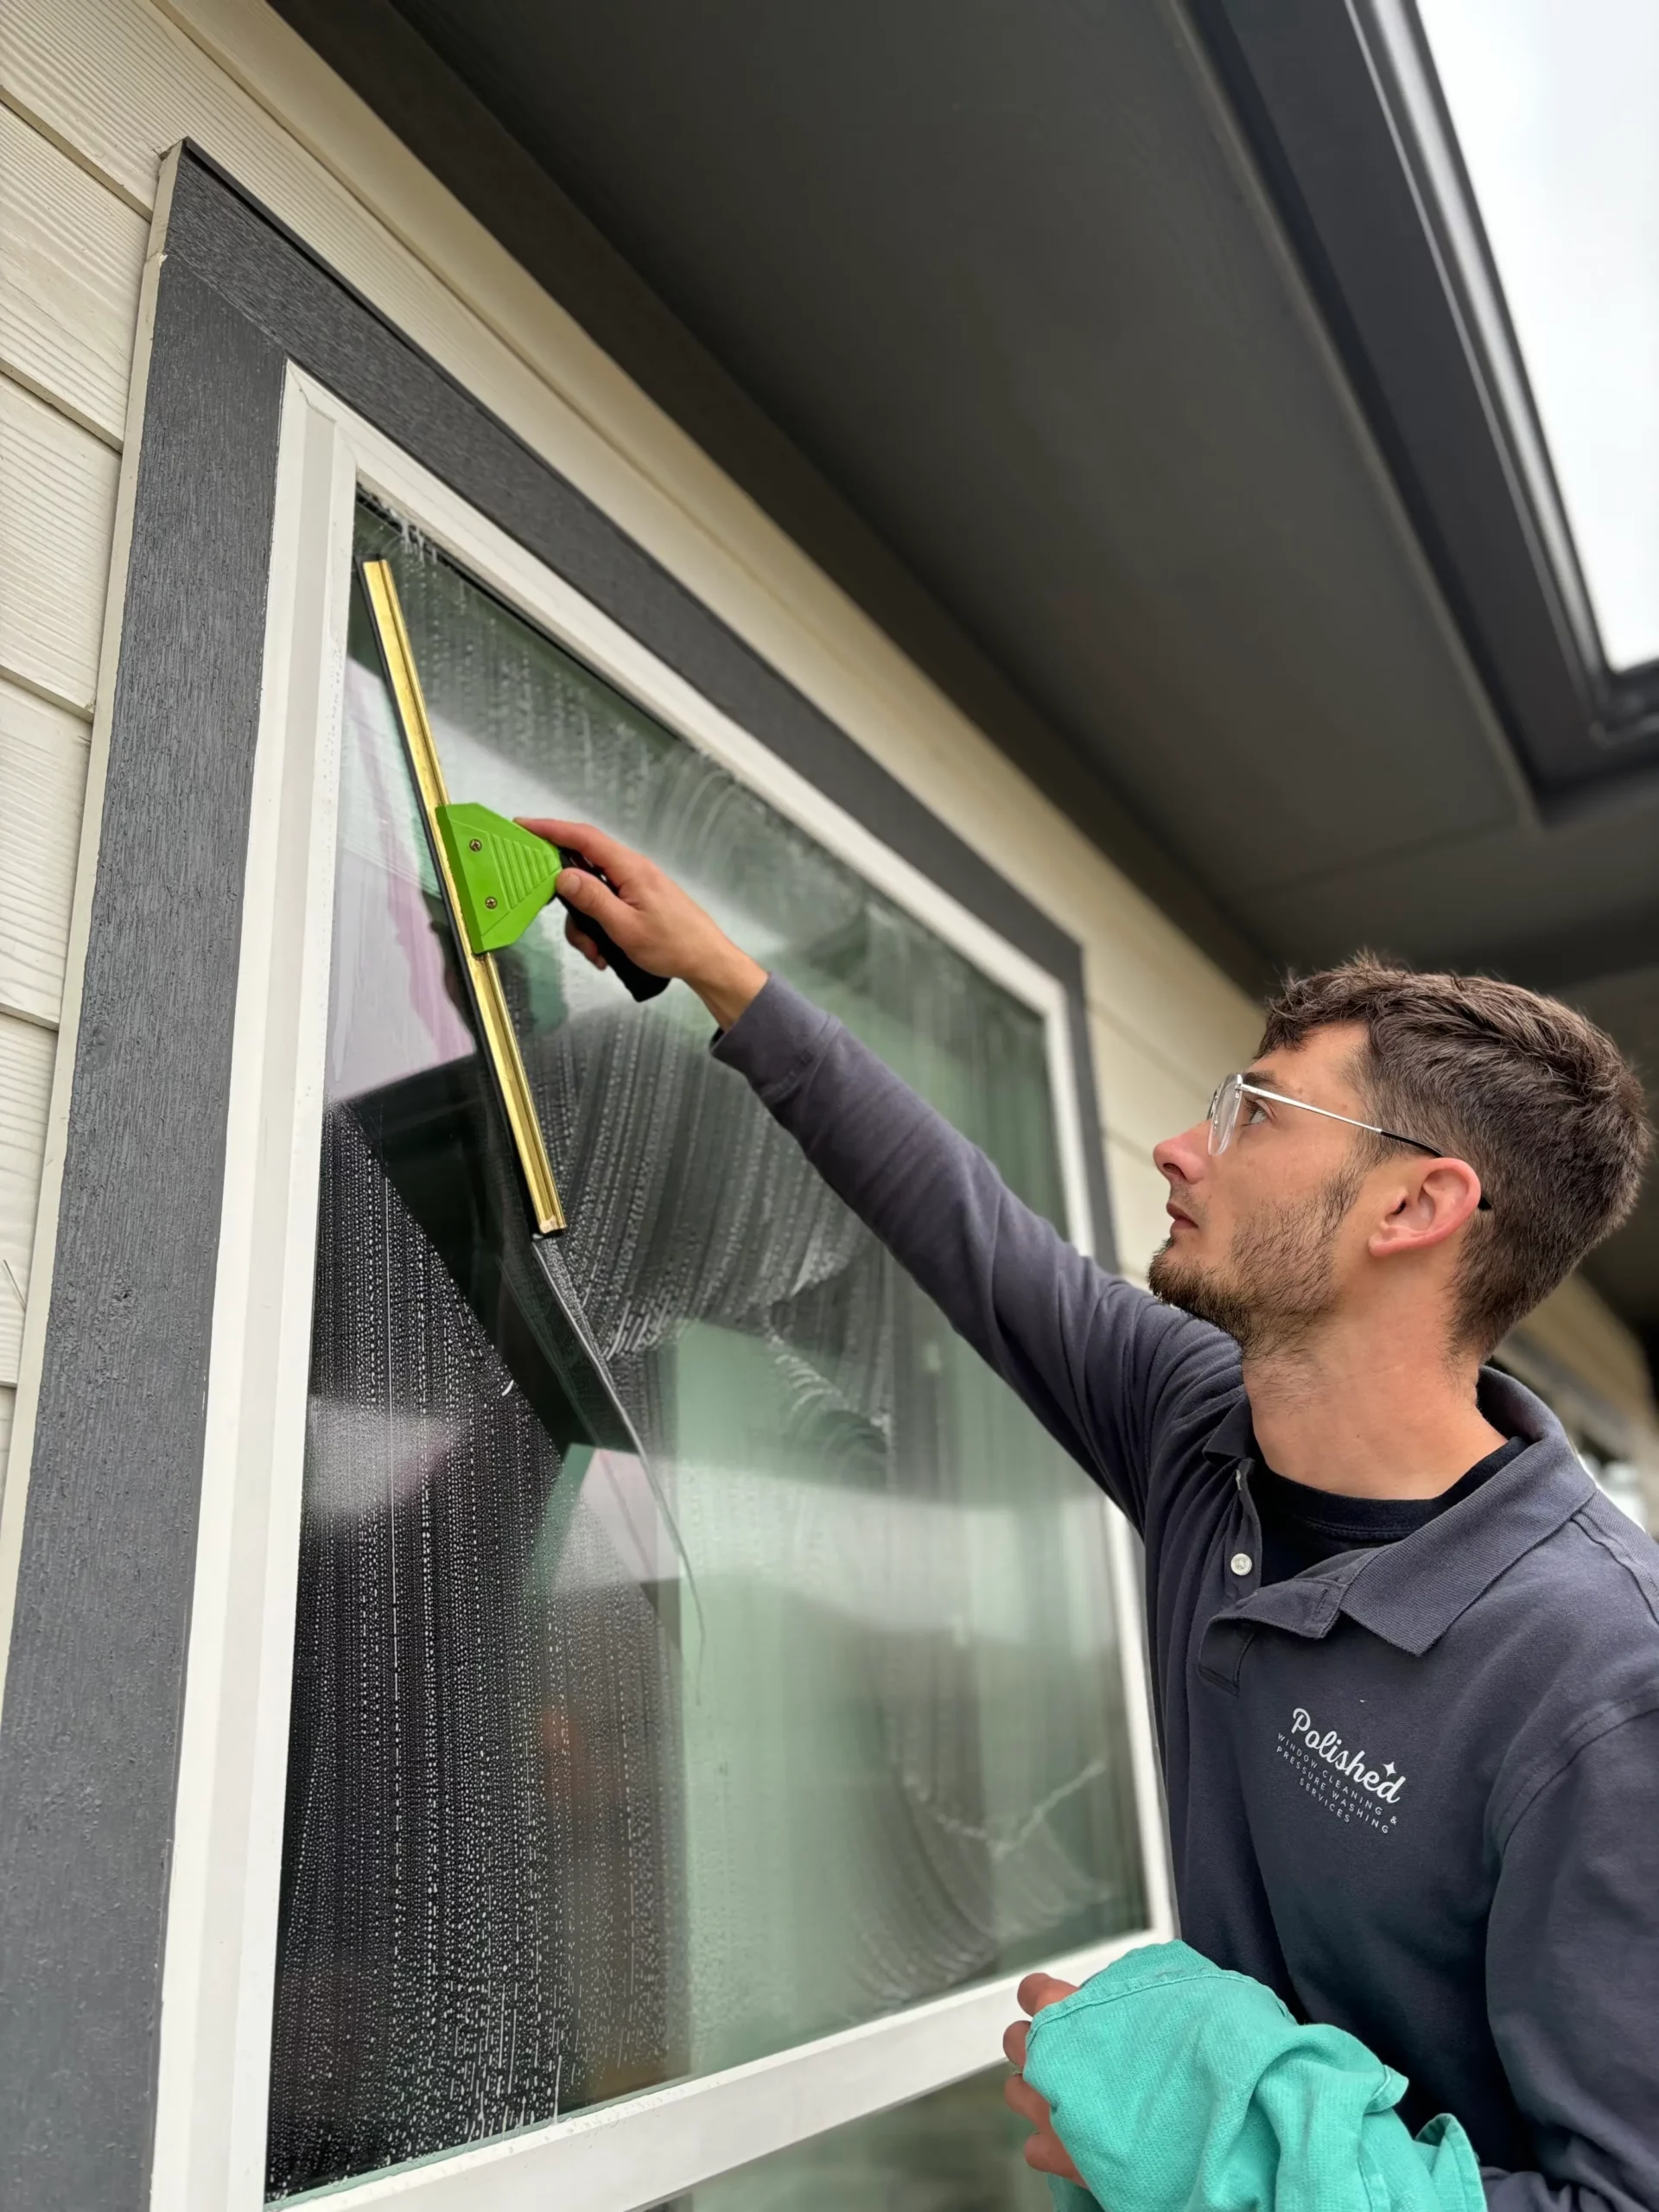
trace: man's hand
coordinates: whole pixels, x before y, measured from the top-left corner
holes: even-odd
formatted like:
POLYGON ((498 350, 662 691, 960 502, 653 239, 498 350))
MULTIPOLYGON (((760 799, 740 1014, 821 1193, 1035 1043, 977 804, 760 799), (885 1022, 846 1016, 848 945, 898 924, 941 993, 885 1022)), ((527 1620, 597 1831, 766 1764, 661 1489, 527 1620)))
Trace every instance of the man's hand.
MULTIPOLYGON (((1049 2105, 1022 2078, 1029 2032, 1027 2019, 1013 2023, 1005 2032, 1002 2047, 1014 2071, 1004 2088, 1005 2102, 1034 2130, 1023 2149, 1026 2163, 1038 2172, 1051 2174, 1087 2187, 1054 2130, 1049 2105)), ((1023 1979, 1016 1997, 1025 2014, 1033 2018, 1041 2009, 1074 1993, 1074 1986, 1038 1972, 1023 1979)))
POLYGON ((523 818, 520 825, 554 844, 574 849, 606 872, 610 889, 588 873, 573 868, 561 871, 556 895, 572 909, 564 925, 567 940, 599 969, 607 964, 595 943, 581 927, 582 914, 600 924, 620 948, 651 973, 682 978, 698 994, 720 1028, 728 1028, 764 986, 767 972, 722 933, 709 915, 658 867, 592 824, 573 821, 523 818))

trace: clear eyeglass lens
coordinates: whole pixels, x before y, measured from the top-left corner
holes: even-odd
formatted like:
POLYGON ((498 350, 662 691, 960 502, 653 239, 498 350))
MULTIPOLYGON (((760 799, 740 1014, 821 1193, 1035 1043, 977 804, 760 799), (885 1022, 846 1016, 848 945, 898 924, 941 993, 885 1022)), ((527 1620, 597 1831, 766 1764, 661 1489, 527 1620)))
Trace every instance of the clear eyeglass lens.
POLYGON ((1237 1117, 1242 1094, 1242 1084, 1238 1076, 1234 1075, 1224 1079, 1212 1098, 1210 1114, 1209 1150, 1213 1155, 1224 1153, 1231 1140, 1237 1117))

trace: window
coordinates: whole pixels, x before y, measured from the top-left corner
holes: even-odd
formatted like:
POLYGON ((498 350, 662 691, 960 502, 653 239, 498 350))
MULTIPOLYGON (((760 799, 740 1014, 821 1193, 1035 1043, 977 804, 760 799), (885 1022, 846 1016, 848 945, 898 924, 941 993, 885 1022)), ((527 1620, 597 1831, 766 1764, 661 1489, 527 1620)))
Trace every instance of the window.
MULTIPOLYGON (((391 563, 450 793, 512 812, 591 816, 663 860, 757 953, 845 1019, 990 1153, 1027 1200, 1078 1231, 1078 1146, 1059 987, 834 809, 410 463, 293 372, 283 458, 297 595, 276 602, 249 887, 268 880, 275 919, 245 928, 241 1006, 268 1027, 278 969, 298 1007, 290 1062, 264 1039, 244 1102, 251 1206, 283 1211, 286 1348, 251 1330, 225 1417, 249 1421, 249 1367, 271 1361, 267 1539, 246 1634, 221 1594, 227 1662, 191 1671, 199 1746, 181 1802, 213 1800, 240 1714, 255 1745, 241 1885, 175 1885, 158 2188, 216 2131, 214 2069, 236 2076, 229 2157, 242 2204, 354 2181, 365 2202, 395 2184, 435 2205, 489 2206, 531 2160, 539 2186, 597 2174, 595 2202, 656 2204, 731 2164, 962 2077, 987 2062, 1022 1969, 1051 1960, 1082 1974, 1167 1923, 1124 1533, 1095 1491, 823 1187, 738 1077, 710 1059, 707 1015, 680 988, 641 1007, 569 951, 551 916, 499 958, 508 1006, 569 1223, 558 1248, 591 1349, 570 1344, 534 1264, 518 1165, 479 1052, 407 762, 349 558, 353 547, 391 563), (307 878, 261 849, 259 824, 309 857, 307 878)), ((249 1230, 237 1297, 264 1295, 263 1239, 249 1230)))

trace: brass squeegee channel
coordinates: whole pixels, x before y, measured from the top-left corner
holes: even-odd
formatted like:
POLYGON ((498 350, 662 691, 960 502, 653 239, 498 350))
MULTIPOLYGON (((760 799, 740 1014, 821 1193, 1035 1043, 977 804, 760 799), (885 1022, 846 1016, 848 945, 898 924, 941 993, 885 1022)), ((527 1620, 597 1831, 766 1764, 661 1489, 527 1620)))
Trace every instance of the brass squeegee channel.
POLYGON ((538 1231, 544 1235, 564 1229, 565 1219, 494 957, 473 953, 467 940, 455 885, 438 827, 437 808, 448 803, 448 791, 435 744, 393 574, 387 562, 376 559, 360 563, 362 579, 394 705, 416 780, 433 858, 486 1050, 513 1139, 538 1231))

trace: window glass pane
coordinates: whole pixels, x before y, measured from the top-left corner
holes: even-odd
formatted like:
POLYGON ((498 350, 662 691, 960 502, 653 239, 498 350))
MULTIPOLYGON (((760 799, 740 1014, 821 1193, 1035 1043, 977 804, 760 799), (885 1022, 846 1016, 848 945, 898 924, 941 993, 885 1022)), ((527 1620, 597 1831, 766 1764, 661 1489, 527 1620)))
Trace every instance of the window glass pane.
POLYGON ((1047 2183, 1024 2163, 1023 2147, 1029 2132, 1001 2101, 1007 2069, 998 2069, 838 2129, 699 2188, 675 2212, 1052 2212, 1047 2183))
MULTIPOLYGON (((556 910, 499 961, 570 1224, 560 1251, 648 1457, 643 1467, 606 1428, 535 1265, 514 1163, 481 1071, 391 708, 359 605, 347 674, 321 1205, 273 2062, 270 2183, 273 2196, 480 2139, 659 2081, 736 2063, 1145 1921, 1102 1503, 1089 1484, 831 1197, 737 1077, 709 1058, 709 1019, 681 987, 641 1008, 563 945, 556 910)), ((392 559, 452 798, 597 820, 673 868, 758 955, 837 1011, 988 1151, 1030 1202, 1057 1215, 1061 1183, 1040 1020, 774 810, 440 560, 365 509, 359 544, 392 559)))

